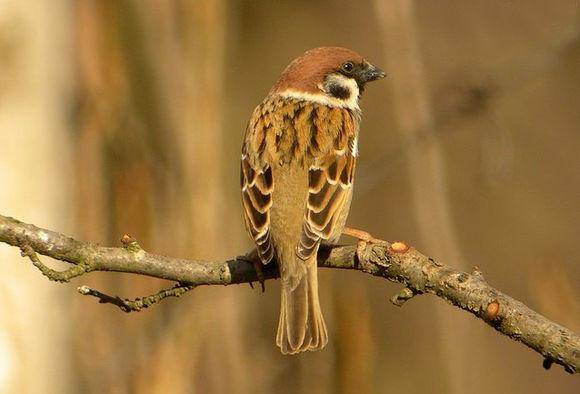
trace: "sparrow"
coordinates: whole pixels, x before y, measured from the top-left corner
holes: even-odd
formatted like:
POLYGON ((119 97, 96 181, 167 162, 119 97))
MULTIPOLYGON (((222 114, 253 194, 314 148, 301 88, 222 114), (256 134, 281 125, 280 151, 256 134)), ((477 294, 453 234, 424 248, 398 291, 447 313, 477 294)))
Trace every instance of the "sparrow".
POLYGON ((317 252, 321 243, 336 243, 343 232, 350 207, 358 149, 359 126, 361 118, 359 100, 366 83, 385 77, 385 73, 352 50, 339 47, 321 47, 307 51, 288 65, 263 101, 255 108, 246 128, 241 157, 241 194, 246 229, 255 244, 260 264, 277 261, 281 279, 281 305, 276 341, 283 354, 293 354, 305 351, 322 349, 328 343, 328 336, 319 301, 317 273, 317 252))

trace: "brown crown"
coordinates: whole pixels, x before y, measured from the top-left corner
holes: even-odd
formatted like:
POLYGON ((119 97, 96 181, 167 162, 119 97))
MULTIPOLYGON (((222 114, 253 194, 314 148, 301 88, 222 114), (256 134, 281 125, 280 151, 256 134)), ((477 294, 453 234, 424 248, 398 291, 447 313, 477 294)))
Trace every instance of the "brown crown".
POLYGON ((346 48, 338 47, 320 47, 309 50, 289 64, 280 77, 272 89, 271 93, 281 92, 288 89, 293 89, 301 92, 314 93, 320 92, 317 85, 323 81, 326 75, 332 71, 336 70, 345 62, 350 61, 357 63, 362 63, 363 59, 359 54, 346 48))

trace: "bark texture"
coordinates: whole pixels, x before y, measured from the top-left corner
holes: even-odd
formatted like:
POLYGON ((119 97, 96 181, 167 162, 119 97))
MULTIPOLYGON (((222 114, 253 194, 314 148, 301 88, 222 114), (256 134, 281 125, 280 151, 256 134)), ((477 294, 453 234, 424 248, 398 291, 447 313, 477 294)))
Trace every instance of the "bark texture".
MULTIPOLYGON (((390 299, 395 305, 400 306, 417 294, 430 293, 442 298, 451 304, 471 313, 501 333, 524 344, 544 356, 543 366, 548 369, 552 363, 561 364, 570 374, 580 371, 580 336, 553 322, 504 293, 490 286, 477 268, 468 273, 443 264, 400 242, 385 243, 368 245, 358 256, 356 246, 339 246, 319 251, 318 263, 319 267, 359 270, 366 273, 404 284, 402 291, 390 299)), ((102 303, 112 303, 126 311, 139 310, 170 296, 178 296, 200 285, 225 285, 256 282, 257 278, 252 263, 242 257, 222 262, 178 259, 149 253, 140 248, 136 241, 125 235, 121 240, 123 247, 105 247, 79 241, 64 235, 0 215, 0 241, 19 248, 47 278, 64 283, 75 277, 94 271, 112 271, 151 276, 178 282, 174 287, 145 298, 145 307, 142 299, 132 301, 110 296, 84 286, 79 287, 79 293, 98 297, 102 303), (43 264, 36 253, 72 264, 71 268, 65 271, 55 271, 43 264)), ((278 272, 274 265, 265 266, 264 279, 278 278, 278 272)))

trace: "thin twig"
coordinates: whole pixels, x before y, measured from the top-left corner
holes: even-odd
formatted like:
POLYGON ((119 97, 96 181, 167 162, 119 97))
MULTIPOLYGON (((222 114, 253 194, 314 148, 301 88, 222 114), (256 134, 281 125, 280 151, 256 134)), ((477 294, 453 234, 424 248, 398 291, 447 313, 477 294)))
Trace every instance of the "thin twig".
POLYGON ((52 281, 63 283, 69 282, 72 278, 80 276, 91 271, 91 267, 87 264, 81 262, 64 271, 57 271, 43 264, 33 248, 27 244, 22 244, 20 247, 22 256, 30 259, 35 267, 47 278, 52 281))
MULTIPOLYGON (((543 365, 560 364, 570 373, 580 372, 580 337, 573 332, 549 320, 520 302, 492 287, 486 282, 478 269, 471 273, 461 271, 441 263, 400 242, 391 243, 371 244, 357 257, 356 246, 341 246, 321 249, 318 258, 319 267, 357 270, 403 284, 407 289, 402 296, 427 293, 435 295, 481 319, 497 331, 524 344, 542 355, 543 365)), ((29 246, 24 250, 27 256, 33 255, 29 250, 75 265, 86 265, 93 271, 115 271, 150 276, 175 281, 189 286, 238 284, 257 281, 257 276, 252 263, 242 259, 217 262, 186 260, 151 254, 140 248, 121 248, 104 247, 78 241, 72 238, 0 215, 0 241, 16 247, 29 246)), ((184 293, 186 288, 173 294, 171 290, 133 301, 121 300, 87 288, 82 288, 84 292, 123 308, 127 306, 126 302, 137 302, 142 309, 151 296, 159 302, 164 298, 184 293)), ((279 277, 275 264, 269 264, 263 268, 263 278, 267 280, 279 277)))
POLYGON ((105 303, 115 305, 125 312, 137 312, 147 308, 152 305, 158 303, 164 299, 170 297, 180 297, 187 292, 197 287, 194 285, 178 283, 171 288, 162 290, 152 295, 136 298, 132 300, 128 299, 123 299, 117 296, 111 296, 99 291, 84 285, 77 289, 80 294, 91 296, 98 298, 100 303, 105 303))

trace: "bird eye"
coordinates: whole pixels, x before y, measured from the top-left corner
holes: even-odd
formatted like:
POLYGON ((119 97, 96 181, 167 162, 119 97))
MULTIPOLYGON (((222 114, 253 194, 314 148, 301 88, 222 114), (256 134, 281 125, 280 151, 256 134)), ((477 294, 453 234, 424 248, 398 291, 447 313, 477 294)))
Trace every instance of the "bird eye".
POLYGON ((354 64, 351 62, 346 62, 341 66, 342 70, 348 73, 352 72, 353 68, 354 68, 354 64))

